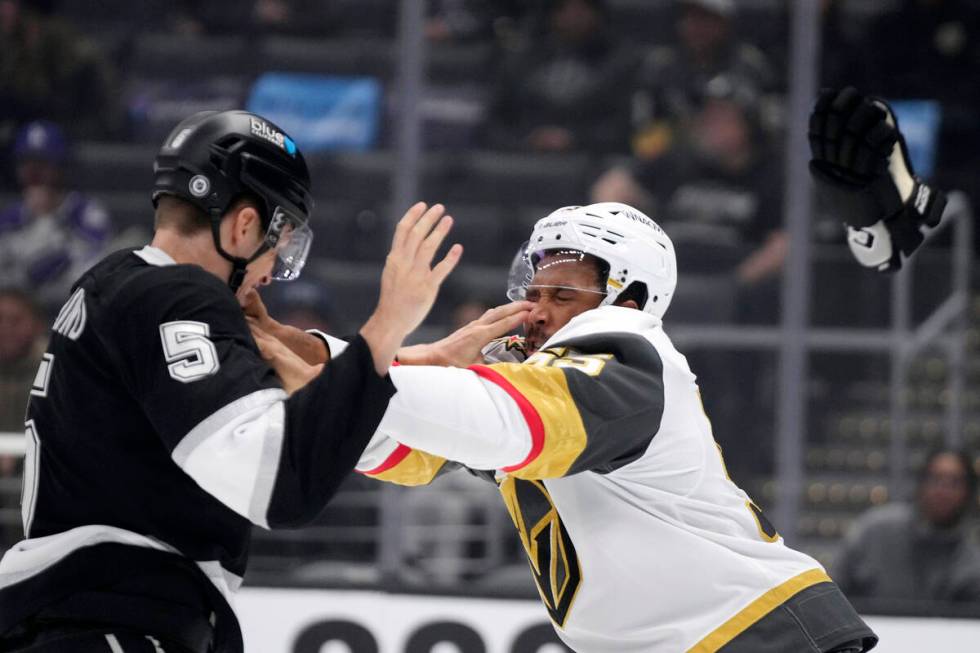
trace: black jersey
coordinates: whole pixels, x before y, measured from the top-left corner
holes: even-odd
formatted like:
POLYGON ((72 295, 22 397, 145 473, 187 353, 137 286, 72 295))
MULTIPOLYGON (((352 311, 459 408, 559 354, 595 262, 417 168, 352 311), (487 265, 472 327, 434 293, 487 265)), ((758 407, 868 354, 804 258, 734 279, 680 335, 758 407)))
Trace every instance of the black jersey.
POLYGON ((377 376, 368 347, 359 337, 308 386, 289 397, 259 354, 235 297, 220 280, 197 266, 175 264, 163 251, 151 247, 112 254, 83 276, 55 321, 50 344, 35 380, 27 414, 28 455, 25 460, 23 514, 26 537, 0 560, 0 638, 31 617, 102 611, 104 620, 152 630, 166 627, 166 614, 191 614, 214 623, 219 651, 240 651, 241 632, 229 605, 245 571, 251 526, 295 527, 313 520, 354 465, 376 427, 394 390, 388 379, 377 376))

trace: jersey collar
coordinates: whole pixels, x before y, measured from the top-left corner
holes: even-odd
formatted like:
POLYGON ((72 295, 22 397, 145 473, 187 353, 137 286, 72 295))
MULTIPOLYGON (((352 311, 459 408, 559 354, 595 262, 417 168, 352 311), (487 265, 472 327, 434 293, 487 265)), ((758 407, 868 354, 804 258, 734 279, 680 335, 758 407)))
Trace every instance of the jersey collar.
POLYGON ((132 252, 142 259, 148 264, 159 267, 171 265, 175 265, 176 261, 168 254, 159 248, 147 245, 140 249, 132 252))

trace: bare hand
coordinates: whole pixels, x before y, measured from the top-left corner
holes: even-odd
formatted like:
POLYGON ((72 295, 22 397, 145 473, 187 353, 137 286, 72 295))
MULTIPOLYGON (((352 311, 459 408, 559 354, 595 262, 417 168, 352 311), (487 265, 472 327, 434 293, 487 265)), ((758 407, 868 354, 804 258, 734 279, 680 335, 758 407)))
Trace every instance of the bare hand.
POLYGON ((329 351, 322 339, 290 325, 282 324, 271 317, 258 292, 254 288, 245 291, 241 299, 241 305, 250 326, 253 324, 270 336, 280 341, 306 362, 311 365, 323 364, 329 360, 329 351))
POLYGON ((482 363, 482 350, 490 341, 505 335, 515 329, 526 320, 533 305, 532 302, 518 301, 493 308, 485 312, 482 316, 435 343, 402 348, 398 353, 399 362, 408 365, 434 365, 458 367, 462 368, 482 363))
POLYGON ((396 227, 391 250, 382 273, 380 298, 376 309, 360 332, 370 347, 376 370, 381 375, 385 374, 404 338, 419 326, 432 307, 441 285, 460 259, 462 247, 457 244, 452 246, 444 259, 433 267, 432 262, 436 251, 452 227, 452 217, 443 215, 445 208, 439 203, 428 209, 425 203, 418 203, 408 210, 396 227))
POLYGON ((309 365, 283 343, 260 328, 255 320, 249 319, 250 330, 263 358, 277 373, 287 393, 292 394, 312 381, 323 370, 323 365, 309 365))
POLYGON ((255 321, 260 329, 271 335, 275 335, 282 325, 271 317, 258 292, 253 287, 242 292, 239 301, 245 316, 255 321))

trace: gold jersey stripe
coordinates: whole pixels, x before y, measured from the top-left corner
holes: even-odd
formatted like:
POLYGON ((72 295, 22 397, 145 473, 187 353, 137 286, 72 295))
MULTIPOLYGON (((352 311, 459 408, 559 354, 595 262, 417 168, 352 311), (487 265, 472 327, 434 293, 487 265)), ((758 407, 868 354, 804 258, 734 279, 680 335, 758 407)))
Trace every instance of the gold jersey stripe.
POLYGON ((705 637, 686 653, 714 653, 720 649, 787 600, 804 589, 820 583, 832 581, 823 569, 813 569, 802 573, 769 590, 705 637))
POLYGON ((555 478, 563 476, 587 447, 587 437, 585 427, 569 388, 564 372, 560 368, 522 365, 513 363, 499 363, 488 366, 507 382, 532 406, 540 418, 545 433, 539 454, 518 468, 508 468, 508 473, 518 478, 531 479, 555 478))
POLYGON ((377 472, 373 471, 364 473, 374 479, 397 484, 409 486, 426 485, 432 481, 446 463, 447 459, 421 451, 412 449, 398 460, 396 464, 386 467, 383 471, 377 472))

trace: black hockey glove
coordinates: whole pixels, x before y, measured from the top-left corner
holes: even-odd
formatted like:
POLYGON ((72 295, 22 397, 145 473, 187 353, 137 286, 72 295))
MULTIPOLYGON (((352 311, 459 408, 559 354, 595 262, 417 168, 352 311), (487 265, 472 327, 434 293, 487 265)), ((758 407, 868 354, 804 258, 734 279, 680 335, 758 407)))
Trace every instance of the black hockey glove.
POLYGON ((931 187, 914 175, 905 142, 891 108, 883 100, 862 95, 851 86, 841 90, 823 89, 810 116, 809 137, 811 152, 810 171, 822 200, 848 227, 847 241, 852 253, 861 265, 883 271, 895 271, 922 244, 925 232, 938 225, 946 202, 945 194, 931 187))

